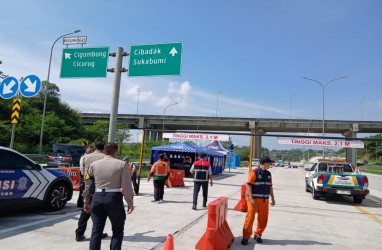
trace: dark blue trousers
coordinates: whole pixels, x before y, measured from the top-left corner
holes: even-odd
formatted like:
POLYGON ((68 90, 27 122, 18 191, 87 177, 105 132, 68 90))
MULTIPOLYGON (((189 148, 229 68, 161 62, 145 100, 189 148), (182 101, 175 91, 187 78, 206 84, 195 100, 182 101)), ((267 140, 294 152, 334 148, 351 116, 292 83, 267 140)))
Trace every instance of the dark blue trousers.
POLYGON ((194 182, 193 200, 193 204, 196 205, 197 205, 198 196, 201 186, 203 190, 203 204, 205 204, 207 203, 208 189, 208 181, 199 182, 195 181, 194 182))
POLYGON ((93 223, 92 233, 91 236, 89 250, 97 250, 101 249, 101 240, 107 217, 110 221, 112 226, 113 233, 110 244, 110 249, 117 250, 121 249, 124 233, 124 226, 126 218, 126 213, 124 207, 122 194, 119 192, 96 192, 93 196, 91 204, 91 216, 93 223))

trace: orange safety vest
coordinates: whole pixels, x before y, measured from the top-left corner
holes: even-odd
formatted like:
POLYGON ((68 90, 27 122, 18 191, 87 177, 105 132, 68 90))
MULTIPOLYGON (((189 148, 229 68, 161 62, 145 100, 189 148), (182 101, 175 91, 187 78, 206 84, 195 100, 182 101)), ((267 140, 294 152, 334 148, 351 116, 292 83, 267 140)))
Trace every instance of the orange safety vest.
POLYGON ((158 176, 167 176, 168 173, 167 168, 167 163, 163 161, 160 160, 155 163, 155 175, 158 176))

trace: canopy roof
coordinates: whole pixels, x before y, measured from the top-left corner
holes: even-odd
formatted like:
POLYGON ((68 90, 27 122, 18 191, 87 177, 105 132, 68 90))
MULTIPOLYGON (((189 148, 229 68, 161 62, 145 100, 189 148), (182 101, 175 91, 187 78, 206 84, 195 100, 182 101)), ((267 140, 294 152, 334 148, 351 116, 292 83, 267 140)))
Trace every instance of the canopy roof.
POLYGON ((217 151, 225 155, 227 155, 229 152, 230 151, 226 149, 221 145, 220 141, 214 140, 216 141, 213 141, 205 147, 208 148, 209 148, 209 149, 217 151))
POLYGON ((155 151, 175 152, 177 152, 195 153, 196 154, 202 152, 206 153, 208 155, 220 156, 224 156, 223 154, 216 151, 208 148, 185 144, 186 143, 175 143, 173 144, 163 145, 152 147, 152 150, 155 151))

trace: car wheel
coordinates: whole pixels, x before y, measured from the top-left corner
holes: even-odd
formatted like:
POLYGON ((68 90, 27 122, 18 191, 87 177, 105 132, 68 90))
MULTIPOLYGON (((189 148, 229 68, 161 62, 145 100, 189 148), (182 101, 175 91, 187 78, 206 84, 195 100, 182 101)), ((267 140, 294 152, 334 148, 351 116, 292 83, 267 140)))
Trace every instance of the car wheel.
POLYGON ((362 198, 364 197, 359 195, 357 196, 356 194, 354 197, 353 195, 353 199, 354 203, 359 204, 361 204, 364 198, 362 198))
POLYGON ((67 184, 63 182, 59 182, 59 183, 54 184, 49 191, 45 202, 45 209, 49 211, 57 211, 62 209, 66 204, 68 200, 69 194, 69 188, 67 184))
POLYGON ((315 191, 315 187, 313 186, 312 186, 312 196, 314 200, 319 200, 320 198, 320 197, 319 193, 315 191))

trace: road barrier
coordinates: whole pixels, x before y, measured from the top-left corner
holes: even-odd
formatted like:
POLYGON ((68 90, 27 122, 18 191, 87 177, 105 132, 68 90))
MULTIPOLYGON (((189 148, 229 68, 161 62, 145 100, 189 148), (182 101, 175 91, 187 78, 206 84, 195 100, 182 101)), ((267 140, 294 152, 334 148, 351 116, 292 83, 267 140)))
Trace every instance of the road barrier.
POLYGON ((236 206, 234 208, 235 211, 247 212, 246 194, 246 188, 247 184, 243 184, 241 188, 241 196, 240 200, 236 206))
POLYGON ((60 167, 59 170, 66 173, 70 176, 73 185, 73 189, 77 191, 81 190, 80 189, 80 169, 78 168, 64 168, 60 167))
POLYGON ((208 215, 207 228, 204 234, 195 246, 195 249, 200 250, 224 250, 229 248, 234 240, 234 237, 228 224, 226 220, 227 215, 228 203, 228 197, 220 197, 208 204, 208 215))
POLYGON ((174 245, 173 236, 172 234, 168 234, 168 235, 165 242, 163 249, 164 250, 174 250, 174 245))
POLYGON ((168 179, 167 180, 167 184, 172 187, 183 186, 185 186, 184 181, 185 172, 186 171, 182 170, 171 169, 170 171, 170 175, 168 179))

